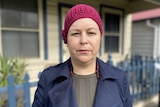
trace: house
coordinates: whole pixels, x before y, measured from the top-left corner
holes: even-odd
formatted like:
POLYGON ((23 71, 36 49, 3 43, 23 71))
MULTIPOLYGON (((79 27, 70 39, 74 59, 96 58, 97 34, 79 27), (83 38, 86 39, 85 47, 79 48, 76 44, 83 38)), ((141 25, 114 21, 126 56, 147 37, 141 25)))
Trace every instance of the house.
POLYGON ((137 12, 150 9, 156 8, 160 6, 160 1, 158 0, 107 0, 103 0, 99 1, 93 0, 84 1, 76 0, 77 1, 71 0, 66 1, 60 0, 29 0, 25 1, 21 0, 0 0, 0 32, 0 54, 4 56, 10 56, 8 57, 18 56, 26 59, 30 66, 27 71, 32 75, 31 79, 35 78, 35 72, 37 73, 46 67, 52 64, 56 64, 65 60, 69 57, 67 50, 67 48, 63 43, 61 33, 66 12, 75 4, 80 3, 85 3, 94 6, 101 15, 103 21, 103 25, 104 33, 102 38, 101 47, 100 51, 98 56, 106 62, 108 54, 112 54, 113 59, 114 63, 118 62, 125 59, 125 57, 131 54, 131 27, 132 23, 131 18, 131 13, 137 12))
POLYGON ((145 11, 134 13, 132 16, 133 25, 132 26, 132 38, 131 53, 136 54, 138 54, 144 56, 150 56, 154 58, 160 57, 160 8, 155 8, 157 9, 153 9, 145 11))
POLYGON ((63 24, 66 13, 73 5, 80 3, 84 3, 89 4, 96 8, 99 12, 101 16, 103 21, 103 25, 104 33, 102 37, 101 47, 98 55, 102 60, 107 61, 108 54, 112 54, 112 59, 115 64, 124 59, 131 54, 131 39, 132 31, 131 33, 132 20, 131 13, 142 11, 159 7, 160 5, 160 0, 97 0, 83 0, 85 1, 79 0, 0 0, 0 54, 4 56, 10 56, 8 57, 18 56, 26 59, 29 64, 28 71, 30 75, 31 81, 37 80, 37 76, 38 72, 42 70, 47 66, 61 62, 65 61, 69 56, 67 51, 67 47, 63 43, 62 39, 61 32, 63 28, 63 24))

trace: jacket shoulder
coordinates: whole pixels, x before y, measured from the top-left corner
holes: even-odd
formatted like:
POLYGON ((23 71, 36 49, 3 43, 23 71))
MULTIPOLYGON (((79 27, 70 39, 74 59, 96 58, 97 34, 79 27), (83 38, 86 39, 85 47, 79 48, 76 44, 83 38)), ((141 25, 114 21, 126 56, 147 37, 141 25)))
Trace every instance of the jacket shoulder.
POLYGON ((41 72, 41 77, 42 77, 49 81, 53 80, 59 76, 63 74, 65 75, 69 74, 67 73, 69 70, 68 64, 70 63, 66 62, 63 62, 65 63, 60 63, 56 65, 48 67, 41 72))
POLYGON ((106 62, 103 61, 99 59, 98 61, 100 66, 100 70, 102 71, 104 76, 108 78, 117 79, 123 79, 126 75, 126 74, 123 70, 118 68, 118 67, 111 65, 106 62))

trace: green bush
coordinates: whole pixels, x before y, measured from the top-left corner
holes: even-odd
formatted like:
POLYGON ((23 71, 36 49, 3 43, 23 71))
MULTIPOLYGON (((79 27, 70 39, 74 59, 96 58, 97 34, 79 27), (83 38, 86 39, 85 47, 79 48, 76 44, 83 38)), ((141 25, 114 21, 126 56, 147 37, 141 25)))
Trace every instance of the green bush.
POLYGON ((19 84, 23 82, 23 78, 25 73, 26 73, 26 68, 28 64, 25 63, 25 61, 17 57, 11 58, 6 57, 4 56, 5 57, 0 56, 0 86, 7 86, 8 84, 8 77, 9 75, 13 75, 15 78, 15 84, 19 84))
POLYGON ((3 86, 7 86, 8 84, 8 77, 9 75, 13 75, 15 78, 15 84, 18 84, 23 83, 24 74, 26 73, 26 68, 28 64, 26 64, 26 62, 24 60, 17 57, 12 58, 4 57, 0 56, 0 87, 3 86))
MULTIPOLYGON (((19 84, 23 83, 24 79, 24 76, 26 72, 26 68, 28 64, 26 64, 26 62, 24 60, 17 57, 12 58, 4 57, 0 56, 0 87, 7 86, 8 86, 8 77, 9 75, 13 75, 15 78, 15 84, 19 84)), ((3 107, 3 105, 5 102, 5 100, 4 99, 0 99, 0 107, 3 107)))

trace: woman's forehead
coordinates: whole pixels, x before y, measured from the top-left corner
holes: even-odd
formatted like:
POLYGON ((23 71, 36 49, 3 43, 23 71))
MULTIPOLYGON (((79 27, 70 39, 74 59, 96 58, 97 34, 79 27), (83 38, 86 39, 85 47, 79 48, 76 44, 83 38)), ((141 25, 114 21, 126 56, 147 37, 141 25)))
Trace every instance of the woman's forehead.
POLYGON ((90 18, 83 18, 79 19, 74 22, 73 23, 70 27, 71 28, 85 27, 86 28, 98 28, 98 24, 93 20, 90 18))

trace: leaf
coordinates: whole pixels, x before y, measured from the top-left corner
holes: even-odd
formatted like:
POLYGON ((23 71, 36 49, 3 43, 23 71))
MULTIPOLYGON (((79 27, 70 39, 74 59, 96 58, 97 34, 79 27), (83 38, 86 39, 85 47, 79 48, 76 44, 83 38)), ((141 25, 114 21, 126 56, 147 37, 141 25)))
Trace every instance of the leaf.
POLYGON ((24 60, 17 57, 11 58, 3 56, 3 58, 0 54, 0 86, 4 86, 8 85, 8 77, 10 74, 14 76, 15 78, 15 83, 18 84, 22 83, 23 81, 24 76, 26 72, 26 68, 28 65, 24 60))

